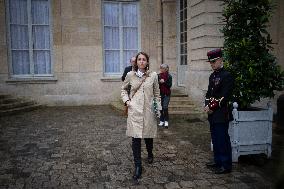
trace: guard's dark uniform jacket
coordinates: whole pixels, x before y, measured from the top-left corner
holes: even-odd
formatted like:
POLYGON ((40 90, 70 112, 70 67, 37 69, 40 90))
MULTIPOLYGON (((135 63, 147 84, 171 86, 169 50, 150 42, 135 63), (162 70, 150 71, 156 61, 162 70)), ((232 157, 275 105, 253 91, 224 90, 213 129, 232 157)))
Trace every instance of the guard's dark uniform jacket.
MULTIPOLYGON (((228 114, 231 114, 231 111, 229 111, 228 103, 228 99, 231 95, 234 84, 234 80, 230 73, 223 68, 219 68, 221 69, 215 71, 210 75, 208 89, 206 95, 206 99, 210 99, 208 98, 213 97, 219 99, 222 97, 224 97, 220 104, 220 107, 213 112, 213 113, 208 115, 208 121, 212 123, 223 123, 228 122, 231 116, 228 114)), ((205 99, 205 106, 208 105, 209 101, 205 99)))

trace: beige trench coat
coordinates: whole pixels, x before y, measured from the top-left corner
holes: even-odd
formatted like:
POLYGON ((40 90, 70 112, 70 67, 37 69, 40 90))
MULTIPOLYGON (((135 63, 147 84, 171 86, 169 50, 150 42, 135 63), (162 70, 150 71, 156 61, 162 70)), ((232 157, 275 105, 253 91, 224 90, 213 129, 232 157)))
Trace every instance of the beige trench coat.
POLYGON ((130 71, 127 75, 121 89, 121 97, 124 104, 128 100, 130 100, 129 106, 128 108, 127 127, 126 135, 136 138, 155 138, 157 134, 157 119, 154 111, 153 104, 153 100, 155 97, 158 105, 158 109, 161 110, 161 103, 159 86, 158 81, 158 76, 156 72, 151 72, 149 71, 146 73, 147 77, 136 93, 133 95, 134 91, 136 91, 143 79, 137 76, 135 71, 130 71), (130 95, 128 95, 127 90, 129 84, 131 86, 130 95))

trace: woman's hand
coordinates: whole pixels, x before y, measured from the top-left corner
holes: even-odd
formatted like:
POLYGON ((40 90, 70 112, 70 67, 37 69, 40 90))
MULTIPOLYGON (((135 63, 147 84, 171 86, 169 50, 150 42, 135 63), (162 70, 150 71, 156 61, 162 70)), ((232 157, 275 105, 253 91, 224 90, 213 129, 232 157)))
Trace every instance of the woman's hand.
POLYGON ((160 79, 160 83, 164 83, 165 82, 164 79, 160 79))

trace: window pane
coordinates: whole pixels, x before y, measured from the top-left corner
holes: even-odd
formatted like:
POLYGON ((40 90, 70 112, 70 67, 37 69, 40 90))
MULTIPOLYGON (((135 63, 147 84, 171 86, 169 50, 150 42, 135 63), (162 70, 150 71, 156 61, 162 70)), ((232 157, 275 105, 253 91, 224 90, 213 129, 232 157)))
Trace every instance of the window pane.
POLYGON ((31 5, 32 3, 32 23, 35 24, 49 24, 49 5, 48 0, 32 0, 31 5))
POLYGON ((118 14, 119 12, 119 8, 118 3, 104 3, 104 25, 111 26, 119 26, 119 18, 118 14))
POLYGON ((125 4, 124 2, 122 9, 123 26, 132 26, 136 27, 138 22, 137 21, 137 5, 135 4, 125 4))
POLYGON ((11 24, 26 24, 28 23, 27 8, 27 0, 10 0, 9 3, 10 21, 11 24))
POLYGON ((184 0, 180 0, 180 9, 184 8, 183 7, 183 4, 184 0))
POLYGON ((10 30, 11 44, 11 48, 14 49, 27 49, 29 48, 28 31, 28 26, 15 25, 11 25, 10 30))
POLYGON ((179 32, 180 41, 180 50, 179 54, 180 60, 180 65, 187 65, 187 0, 181 0, 180 3, 180 21, 179 19, 180 25, 179 23, 180 29, 179 27, 180 33, 179 32))
POLYGON ((51 70, 50 51, 40 51, 34 50, 33 56, 34 62, 34 70, 35 74, 51 74, 51 70))
POLYGON ((184 15, 182 10, 181 12, 180 10, 180 20, 183 21, 184 19, 183 15, 184 15))
POLYGON ((50 47, 50 36, 49 27, 47 26, 33 26, 33 49, 49 49, 50 47))
POLYGON ((12 51, 12 60, 13 74, 30 74, 29 57, 29 51, 20 51, 16 50, 18 51, 12 51))
POLYGON ((119 45, 120 41, 119 36, 119 28, 117 27, 105 27, 104 40, 104 48, 107 49, 119 49, 119 45))
POLYGON ((123 48, 126 49, 137 49, 138 39, 138 35, 137 28, 124 28, 123 31, 123 37, 124 43, 123 48))
POLYGON ((120 55, 119 51, 105 51, 105 71, 108 73, 120 73, 120 55))
POLYGON ((183 26, 183 22, 180 22, 180 32, 183 32, 184 27, 183 26))
POLYGON ((187 65, 187 55, 182 55, 181 58, 181 65, 187 65))
POLYGON ((129 59, 137 53, 138 49, 138 4, 131 2, 125 2, 109 1, 104 3, 104 41, 105 63, 105 72, 115 74, 122 74, 124 66, 129 66, 129 59))
POLYGON ((182 12, 184 12, 184 17, 183 15, 184 20, 187 20, 187 9, 186 9, 182 12))

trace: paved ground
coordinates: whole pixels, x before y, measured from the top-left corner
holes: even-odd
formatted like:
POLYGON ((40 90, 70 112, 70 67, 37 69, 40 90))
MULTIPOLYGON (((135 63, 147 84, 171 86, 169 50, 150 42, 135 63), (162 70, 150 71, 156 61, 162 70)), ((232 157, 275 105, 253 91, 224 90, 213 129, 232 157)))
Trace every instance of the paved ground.
POLYGON ((255 164, 255 159, 245 158, 234 166, 233 172, 226 175, 215 175, 203 165, 211 156, 209 145, 210 140, 207 122, 199 120, 183 120, 175 119, 171 120, 169 129, 159 128, 159 137, 154 140, 154 162, 151 166, 146 163, 146 149, 143 143, 143 177, 138 186, 134 186, 131 179, 133 168, 131 146, 131 139, 125 136, 126 119, 108 106, 96 106, 94 107, 52 107, 0 118, 0 188, 96 188, 100 189, 111 188, 132 189, 130 188, 157 189, 196 188, 239 188, 243 189, 250 188, 273 188, 273 180, 265 170, 274 171, 274 166, 270 166, 272 160, 264 160, 257 157, 257 160, 261 159, 260 165, 255 164))

